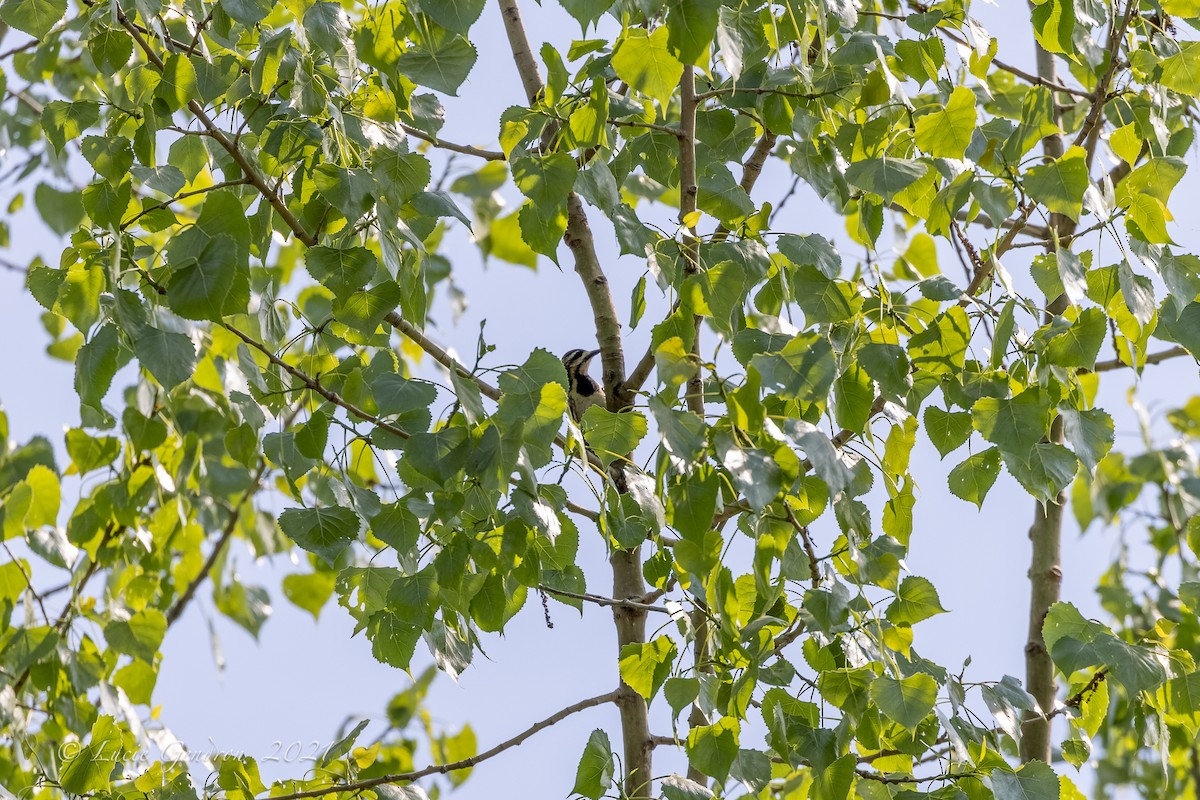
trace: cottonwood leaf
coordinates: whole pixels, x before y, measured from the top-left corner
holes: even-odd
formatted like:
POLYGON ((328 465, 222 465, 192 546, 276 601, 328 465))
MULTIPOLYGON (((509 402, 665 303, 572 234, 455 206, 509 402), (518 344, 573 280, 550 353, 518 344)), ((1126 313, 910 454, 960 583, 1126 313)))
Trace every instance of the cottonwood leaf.
POLYGON ((279 516, 279 524, 284 533, 301 547, 321 557, 332 566, 337 557, 358 535, 361 524, 358 516, 352 509, 339 506, 287 509, 279 516))

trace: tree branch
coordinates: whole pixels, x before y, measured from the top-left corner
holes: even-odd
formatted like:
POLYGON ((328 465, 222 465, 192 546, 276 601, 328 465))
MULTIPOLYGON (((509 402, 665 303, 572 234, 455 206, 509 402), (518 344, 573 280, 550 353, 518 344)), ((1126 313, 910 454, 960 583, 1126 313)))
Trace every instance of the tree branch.
MULTIPOLYGON (((699 242, 692 218, 697 210, 696 117, 698 102, 695 92, 694 67, 690 64, 684 66, 680 82, 680 110, 682 135, 679 140, 679 189, 680 193, 679 218, 683 240, 682 247, 685 276, 694 276, 700 272, 699 242)), ((693 313, 693 338, 689 352, 695 371, 688 379, 686 386, 686 402, 688 410, 700 417, 704 416, 703 378, 700 362, 700 345, 703 317, 693 313)))
MULTIPOLYGON (((193 599, 198 589, 208 578, 231 538, 240 520, 242 509, 261 488, 261 483, 268 470, 268 465, 265 457, 260 456, 258 466, 252 477, 250 485, 230 511, 230 516, 200 570, 176 601, 168 610, 165 615, 168 628, 175 623, 193 599)), ((298 402, 283 418, 283 428, 289 426, 303 406, 298 402)))
POLYGON ((408 134, 432 145, 437 148, 477 157, 489 161, 506 161, 507 157, 501 152, 487 150, 465 145, 461 145, 438 138, 419 129, 398 121, 397 125, 408 134))
MULTIPOLYGON (((771 152, 777 139, 776 135, 765 129, 751 154, 744 163, 740 186, 749 195, 754 187, 771 152)), ((655 353, 653 347, 649 347, 630 373, 625 382, 625 389, 631 396, 640 390, 655 368, 655 353)), ((722 224, 714 234, 714 241, 725 241, 732 232, 722 224)), ((671 314, 678 308, 677 302, 672 308, 671 314)))
POLYGON ((1087 683, 1060 706, 1046 715, 1048 720, 1058 715, 1066 713, 1066 709, 1079 708, 1083 701, 1106 680, 1109 669, 1105 666, 1098 669, 1087 683))
POLYGON ((666 614, 671 613, 668 609, 652 604, 629 599, 615 599, 589 593, 577 593, 547 586, 539 583, 539 589, 547 593, 591 603, 607 607, 636 609, 645 612, 652 612, 666 614))
MULTIPOLYGON (((576 272, 582 281, 591 306, 601 356, 607 408, 612 412, 632 406, 632 393, 625 390, 625 369, 620 326, 606 276, 600 265, 591 231, 581 199, 573 190, 567 197, 567 221, 564 239, 574 258, 576 272)), ((653 775, 648 716, 645 700, 623 681, 615 695, 620 713, 624 756, 624 793, 630 798, 648 798, 653 775)), ((545 88, 532 54, 516 0, 498 0, 514 61, 530 105, 535 104, 545 88)), ((639 598, 645 593, 639 545, 630 550, 614 549, 609 559, 613 574, 613 597, 619 599, 639 598)), ((618 647, 646 642, 646 611, 633 608, 613 607, 618 647)), ((622 468, 617 465, 610 474, 619 492, 625 490, 622 468)))
MULTIPOLYGON (((1181 346, 1177 346, 1157 353, 1148 355, 1145 360, 1144 365, 1150 365, 1157 364, 1178 357, 1191 355, 1190 351, 1181 346)), ((1118 358, 1097 362, 1091 371, 1096 373, 1116 370, 1133 367, 1118 358)), ((1085 373, 1090 370, 1080 370, 1085 373)))
POLYGON ((393 311, 384 316, 384 320, 395 329, 418 345, 422 350, 447 369, 473 382, 484 396, 498 402, 501 396, 499 389, 491 385, 474 374, 464 365, 455 359, 444 349, 425 336, 418 328, 402 318, 398 312, 393 311))
MULTIPOLYGON (((124 525, 110 525, 102 535, 100 544, 96 550, 96 558, 91 559, 79 581, 72 583, 70 596, 53 625, 52 630, 61 635, 69 625, 75 611, 75 606, 83 589, 99 569, 99 553, 111 540, 122 533, 125 529, 124 525)), ((11 684, 14 694, 19 693, 31 674, 34 664, 30 663, 11 684)))
POLYGON ((210 186, 179 193, 166 200, 155 204, 144 209, 120 224, 120 229, 125 230, 142 217, 159 209, 168 207, 174 203, 187 198, 205 194, 225 188, 248 184, 249 180, 244 177, 239 179, 219 182, 210 186))
POLYGON ((470 768, 522 743, 535 734, 580 711, 618 700, 619 691, 613 691, 575 703, 536 723, 515 736, 475 756, 441 765, 432 765, 413 771, 380 776, 366 780, 332 785, 328 787, 274 796, 270 800, 300 800, 325 796, 333 793, 357 792, 379 786, 411 782, 430 775, 445 774, 470 768))
POLYGON ((165 617, 168 628, 176 622, 193 599, 198 589, 208 578, 226 547, 240 519, 242 506, 249 501, 258 490, 260 482, 267 469, 266 459, 260 459, 259 465, 252 477, 251 484, 230 512, 230 516, 200 570, 176 601, 167 611, 165 617))
POLYGON ((262 343, 226 322, 221 325, 249 345, 263 353, 271 362, 299 380, 305 387, 363 421, 368 422, 403 439, 409 438, 409 434, 404 430, 369 413, 342 398, 336 393, 321 385, 317 380, 282 360, 262 343))
MULTIPOLYGON (((237 144, 218 128, 212 118, 197 100, 189 100, 186 107, 208 133, 230 156, 242 171, 247 181, 259 191, 297 238, 305 244, 311 246, 317 244, 317 237, 308 233, 283 200, 270 186, 257 169, 241 151, 237 144)), ((164 61, 150 46, 140 30, 126 15, 122 6, 116 5, 117 22, 125 28, 150 63, 161 73, 164 67, 164 61)), ((186 44, 177 48, 186 52, 186 44)))

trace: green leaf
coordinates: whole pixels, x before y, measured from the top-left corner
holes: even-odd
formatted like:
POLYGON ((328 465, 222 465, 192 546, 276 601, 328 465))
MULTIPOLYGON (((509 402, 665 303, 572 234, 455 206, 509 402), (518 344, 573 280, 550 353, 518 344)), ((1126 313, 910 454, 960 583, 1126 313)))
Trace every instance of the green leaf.
POLYGON ((712 800, 715 796, 712 791, 702 784, 696 782, 677 774, 673 774, 662 780, 661 789, 665 800, 712 800))
POLYGON ((1200 42, 1179 42, 1178 51, 1164 59, 1161 63, 1162 72, 1161 83, 1165 88, 1193 97, 1200 96, 1200 42))
POLYGON ((1006 457, 1010 456, 1019 461, 1027 459, 1032 448, 1047 434, 1053 411, 1042 392, 1035 386, 1010 399, 987 397, 981 398, 972 407, 973 426, 986 440, 997 445, 1006 457))
POLYGON ((1172 711, 1179 714, 1192 715, 1200 713, 1200 672, 1193 672, 1185 676, 1171 679, 1166 683, 1166 693, 1170 703, 1172 711))
POLYGON ((456 33, 466 35, 469 29, 479 18, 485 5, 485 0, 423 0, 420 9, 438 24, 447 29, 456 33))
POLYGON ((999 475, 1001 462, 999 448, 993 447, 971 456, 958 465, 948 475, 948 485, 951 493, 963 500, 973 503, 981 508, 984 499, 999 475))
POLYGON ((44 464, 35 464, 29 470, 24 479, 18 482, 4 499, 2 520, 3 525, 1 540, 23 535, 28 531, 56 524, 61 501, 61 489, 58 476, 44 464))
MULTIPOLYGON (((95 124, 99 118, 99 105, 94 101, 87 100, 69 103, 57 99, 46 104, 41 115, 41 126, 47 138, 55 148, 56 152, 61 153, 66 143, 79 137, 83 131, 95 124)), ((194 137, 181 137, 186 140, 194 137)), ((65 0, 63 4, 65 14, 65 0)))
POLYGON ((469 436, 465 428, 452 426, 433 433, 416 433, 405 443, 404 454, 404 463, 425 477, 438 484, 444 484, 454 476, 466 465, 470 450, 469 436))
POLYGON ((839 375, 834 384, 835 410, 835 420, 841 428, 857 432, 864 430, 870 418, 875 396, 873 385, 869 373, 856 363, 851 363, 839 375))
POLYGON ((1107 317, 1103 311, 1097 308, 1089 307, 1080 311, 1077 319, 1063 332, 1050 339, 1046 347, 1046 358, 1049 363, 1060 367, 1088 369, 1093 367, 1107 332, 1107 317))
POLYGON ((372 614, 367 623, 367 634, 372 643, 372 654, 378 661, 404 670, 408 670, 417 642, 421 636, 421 631, 417 627, 403 622, 391 613, 385 611, 372 614))
POLYGON ((877 343, 867 343, 857 352, 857 359, 883 392, 894 397, 905 397, 912 387, 911 371, 907 353, 901 346, 893 344, 877 343))
POLYGON ((134 447, 139 451, 151 450, 157 447, 165 440, 167 433, 166 425, 159 419, 145 417, 133 407, 127 407, 123 413, 122 423, 134 447))
POLYGON ((335 575, 330 572, 314 572, 305 574, 295 573, 287 575, 283 578, 282 589, 285 597, 296 606, 312 614, 314 620, 319 618, 320 612, 332 595, 335 587, 335 575))
POLYGON ((124 137, 108 137, 88 136, 79 143, 79 151, 101 178, 106 178, 111 181, 119 181, 127 175, 133 165, 133 143, 124 137))
POLYGON ((852 787, 855 776, 856 760, 854 754, 846 754, 836 760, 814 777, 811 796, 813 800, 841 800, 852 796, 852 787))
POLYGON ((236 623, 257 639, 262 626, 270 615, 272 610, 269 596, 263 587, 248 586, 239 581, 220 585, 214 589, 214 603, 219 612, 236 623))
POLYGON ((368 283, 374 276, 378 268, 378 260, 373 252, 361 247, 355 247, 342 249, 322 246, 314 246, 305 251, 305 265, 310 274, 333 292, 336 297, 345 298, 368 283))
POLYGON ((1071 451, 1059 444, 1038 442, 1023 460, 1013 455, 1005 454, 1005 463, 1011 473, 1031 495, 1043 502, 1052 502, 1071 482, 1075 476, 1078 468, 1078 460, 1071 451))
POLYGON ((330 416, 319 408, 310 417, 308 421, 296 430, 294 440, 296 448, 303 456, 316 460, 320 459, 324 453, 327 442, 330 416))
POLYGON ((74 231, 83 220, 85 214, 80 193, 76 191, 61 191, 41 182, 34 191, 35 205, 42 219, 52 231, 60 236, 64 236, 74 231))
POLYGON ((121 441, 114 437, 106 437, 94 438, 81 429, 69 429, 65 437, 67 451, 75 467, 81 475, 99 467, 109 465, 121 452, 121 441))
POLYGON ((897 591, 895 600, 889 605, 885 612, 888 620, 898 625, 912 625, 946 611, 941 605, 936 589, 930 581, 918 576, 909 576, 902 581, 897 591))
POLYGON ((755 448, 744 448, 737 446, 727 437, 719 437, 716 443, 717 455, 732 479, 734 484, 756 511, 764 508, 773 501, 778 494, 781 487, 781 476, 779 467, 775 460, 765 451, 755 448))
POLYGON ((428 629, 432 624, 434 615, 438 607, 439 587, 432 567, 427 567, 413 575, 404 575, 393 581, 387 596, 388 610, 402 621, 416 626, 422 629, 428 629))
POLYGON ((100 716, 92 726, 88 743, 79 748, 63 763, 58 782, 62 790, 72 795, 88 795, 98 792, 107 792, 111 786, 111 776, 119 764, 123 763, 132 745, 132 736, 110 716, 100 716))
POLYGON ((806 265, 798 268, 792 273, 791 280, 794 295, 797 303, 805 313, 805 321, 811 325, 841 322, 852 318, 860 312, 863 304, 863 299, 853 284, 847 281, 829 279, 816 266, 806 265))
POLYGON ((537 253, 522 237, 519 214, 511 214, 492 221, 482 245, 485 255, 494 256, 510 263, 533 268, 537 266, 537 253))
POLYGON ((378 196, 384 198, 396 208, 411 200, 418 210, 432 216, 454 216, 470 228, 470 224, 450 198, 440 192, 423 192, 429 185, 431 174, 431 165, 426 157, 417 153, 405 153, 389 148, 381 147, 372 152, 371 159, 372 171, 378 196))
POLYGON ((1058 800, 1060 795, 1060 785, 1059 778, 1048 764, 1036 760, 1026 763, 1014 772, 999 768, 992 771, 991 779, 995 800, 1058 800))
POLYGON ((295 508, 284 511, 279 518, 279 524, 284 533, 302 548, 319 556, 332 565, 340 553, 357 538, 361 524, 359 518, 352 509, 338 506, 311 508, 295 508))
POLYGON ((563 0, 562 6, 571 16, 579 22, 582 30, 586 33, 587 28, 595 23, 613 4, 613 0, 563 0))
POLYGON ((1156 310, 1153 286, 1149 279, 1135 273, 1127 260, 1123 260, 1117 265, 1118 281, 1126 307, 1140 326, 1146 326, 1153 316, 1156 310))
POLYGON ((67 0, 5 0, 0 6, 0 19, 11 26, 38 39, 42 38, 65 16, 67 9, 67 0))
POLYGON ((686 750, 690 765, 723 784, 738 753, 740 726, 738 720, 732 717, 724 716, 713 725, 693 727, 689 732, 686 742, 686 750))
POLYGON ((705 166, 698 179, 697 205, 700 210, 711 215, 728 226, 751 215, 755 209, 755 205, 728 167, 719 163, 710 163, 705 166))
POLYGON ((557 249, 566 230, 567 216, 561 205, 539 205, 531 201, 524 204, 518 212, 518 220, 522 239, 533 251, 548 256, 557 264, 557 249))
POLYGON ((954 375, 962 370, 971 336, 971 325, 965 311, 956 305, 938 315, 928 327, 910 338, 906 348, 913 367, 937 375, 954 375))
POLYGON ((195 97, 197 79, 195 69, 189 59, 183 54, 170 53, 164 60, 164 65, 160 73, 161 79, 156 89, 156 96, 166 104, 172 111, 180 109, 195 97))
POLYGON ((891 203, 898 194, 924 176, 927 171, 927 166, 919 162, 889 157, 862 159, 850 165, 846 170, 846 180, 856 187, 879 196, 887 203, 891 203))
POLYGON ((1063 156, 1053 162, 1032 167, 1025 173, 1023 184, 1029 195, 1053 212, 1063 214, 1077 222, 1081 213, 1083 196, 1090 184, 1087 166, 1086 151, 1081 147, 1075 146, 1070 148, 1063 156))
POLYGON ((112 230, 119 228, 130 201, 132 189, 130 181, 126 179, 117 183, 103 181, 90 184, 84 188, 82 196, 84 208, 87 214, 96 225, 112 230))
POLYGON ((153 664, 166 632, 167 624, 164 614, 157 609, 149 608, 134 614, 127 619, 115 619, 107 624, 104 629, 105 638, 112 649, 119 653, 132 656, 153 664))
POLYGON ((827 340, 815 333, 799 334, 790 340, 778 352, 757 354, 750 359, 750 366, 761 375, 764 388, 778 392, 784 398, 795 399, 808 403, 825 401, 836 376, 837 366, 832 347, 827 340))
POLYGON ((621 679, 649 703, 670 674, 677 651, 675 643, 668 636, 660 636, 649 642, 624 645, 621 649, 619 666, 621 679))
POLYGON ((345 298, 339 298, 334 302, 333 311, 336 319, 349 327, 368 335, 375 332, 386 315, 397 308, 402 298, 402 289, 393 281, 385 280, 371 287, 355 291, 345 298))
POLYGON ((636 91, 657 100, 665 107, 676 89, 683 71, 683 64, 672 54, 668 42, 669 32, 666 26, 660 26, 650 33, 641 28, 630 28, 625 30, 616 44, 612 58, 612 66, 618 77, 636 91))
POLYGON ((670 51, 682 64, 692 64, 697 62, 703 54, 707 52, 716 32, 721 4, 720 0, 675 0, 667 14, 666 23, 669 32, 668 43, 670 51))
POLYGON ((350 41, 350 21, 341 4, 327 0, 320 0, 307 8, 303 15, 303 27, 309 40, 328 55, 334 57, 344 52, 352 52, 353 48, 350 41))
POLYGON ((606 467, 614 461, 624 459, 646 435, 648 428, 646 417, 641 412, 631 411, 616 413, 608 411, 598 405, 593 405, 584 413, 581 423, 585 438, 591 448, 606 467))
POLYGON ((877 677, 871 684, 869 691, 871 701, 886 716, 910 731, 914 731, 921 722, 933 709, 937 696, 938 685, 934 678, 924 673, 918 673, 906 678, 895 679, 885 675, 877 677))
POLYGON ((239 310, 236 297, 229 290, 237 275, 237 244, 230 235, 221 234, 208 240, 199 252, 180 263, 175 263, 167 289, 167 301, 174 312, 187 319, 220 321, 225 315, 239 310))
POLYGON ((437 387, 426 381, 409 379, 390 372, 381 375, 370 382, 370 389, 380 415, 393 418, 392 423, 410 433, 416 433, 428 429, 431 420, 430 405, 437 399, 437 387))
POLYGON ((107 74, 115 73, 128 64, 133 52, 133 42, 127 31, 109 27, 97 27, 89 38, 87 44, 89 53, 97 67, 107 74))
POLYGON ((79 349, 75 364, 76 368, 74 386, 82 404, 98 409, 110 386, 118 366, 118 344, 116 328, 109 323, 99 329, 94 336, 79 349))
POLYGON ((1076 18, 1074 0, 1042 0, 1032 9, 1032 19, 1035 36, 1038 42, 1047 52, 1069 54, 1075 51, 1072 38, 1076 18))
POLYGON ((477 59, 477 50, 465 37, 456 34, 422 45, 414 46, 400 55, 396 61, 396 67, 403 75, 416 83, 455 97, 459 88, 468 76, 477 59))
POLYGON ((972 431, 971 415, 966 412, 948 412, 933 406, 928 406, 924 414, 924 423, 930 440, 943 458, 968 440, 972 431))
POLYGON ((134 351, 139 361, 154 378, 168 391, 192 377, 197 361, 195 345, 191 338, 185 334, 165 331, 147 325, 133 340, 134 351))
POLYGON ((777 247, 782 254, 799 267, 807 265, 814 266, 826 277, 832 279, 838 276, 841 269, 842 259, 835 246, 826 238, 816 234, 802 235, 784 234, 777 239, 777 247))
POLYGON ((917 119, 915 138, 917 146, 933 157, 959 159, 963 157, 976 129, 976 100, 974 92, 968 88, 959 86, 954 89, 944 107, 917 119))
POLYGON ((1071 409, 1061 409, 1059 413, 1064 422, 1065 436, 1079 459, 1090 471, 1094 471, 1099 461, 1107 455, 1114 442, 1114 423, 1111 417, 1101 409, 1094 409, 1082 411, 1071 409))
POLYGON ((597 800, 607 792, 612 783, 615 769, 614 758, 609 737, 603 729, 595 729, 590 735, 578 766, 574 786, 571 792, 593 800, 597 800))

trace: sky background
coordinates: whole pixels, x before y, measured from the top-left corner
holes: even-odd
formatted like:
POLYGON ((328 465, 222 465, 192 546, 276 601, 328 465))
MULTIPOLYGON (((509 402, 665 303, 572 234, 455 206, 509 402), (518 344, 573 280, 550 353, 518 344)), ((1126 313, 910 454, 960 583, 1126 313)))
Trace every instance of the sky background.
MULTIPOLYGON (((297 567, 284 558, 256 563, 240 545, 235 564, 244 581, 268 587, 274 611, 257 640, 214 611, 208 586, 167 635, 154 702, 163 706, 162 720, 192 751, 245 753, 258 759, 265 778, 297 776, 310 766, 298 759, 328 747, 347 717, 376 720, 359 742, 372 741, 390 696, 410 685, 408 675, 374 661, 365 637, 350 638, 353 623, 332 598, 317 623, 282 597, 280 578, 297 567), (216 667, 211 631, 220 641, 225 667, 216 667)), ((907 570, 932 580, 949 612, 917 626, 915 649, 954 671, 970 656, 967 680, 997 680, 1005 674, 1023 676, 1026 629, 1028 539, 1033 502, 1004 472, 980 512, 949 494, 944 477, 966 451, 942 461, 921 434, 911 468, 920 483, 907 570)), ((427 703, 435 725, 453 731, 469 721, 483 750, 571 703, 615 688, 615 640, 609 612, 591 605, 580 613, 552 601, 553 630, 547 628, 534 593, 502 637, 487 636, 486 651, 456 683, 443 674, 436 678, 427 703)), ((590 307, 564 247, 561 272, 544 259, 537 272, 499 262, 486 264, 462 230, 451 235, 446 251, 469 306, 456 324, 443 292, 428 333, 436 340, 471 355, 482 320, 497 349, 490 366, 519 363, 537 346, 560 354, 571 348, 595 346, 590 307)), ((23 275, 0 267, 0 400, 8 414, 13 442, 41 432, 53 440, 65 465, 62 431, 80 421, 71 365, 48 358, 37 303, 23 289, 23 275)), ((518 784, 528 797, 565 797, 571 787, 578 758, 593 727, 607 728, 619 752, 617 709, 604 706, 582 712, 477 769, 455 796, 467 800, 494 798, 497 786, 518 784)), ((489 3, 471 34, 480 58, 460 97, 447 99, 444 139, 467 144, 494 145, 496 120, 505 107, 525 103, 496 6, 489 3)), ((1101 615, 1092 589, 1117 550, 1120 531, 1093 528, 1081 537, 1069 513, 1065 538, 1063 595, 1089 615, 1101 615)), ((837 241, 849 268, 862 254, 847 239, 840 218, 803 186, 772 223, 780 231, 821 234, 837 241)), ((999 59, 1033 69, 1032 38, 1022 4, 977 2, 972 12, 999 41, 999 59)), ((1146 370, 1137 394, 1164 431, 1162 412, 1185 401, 1197 386, 1195 366, 1182 359, 1146 370)), ((589 216, 622 319, 628 316, 630 291, 645 269, 643 260, 618 257, 612 229, 597 211, 589 216)), ((1140 450, 1136 417, 1124 397, 1135 376, 1129 371, 1105 374, 1099 404, 1117 420, 1117 449, 1140 450)), ((13 220, 11 248, 0 257, 23 266, 36 254, 55 264, 61 244, 25 210, 13 220)), ((534 52, 546 40, 565 50, 581 31, 556 4, 522 6, 534 52)), ((588 591, 611 593, 601 541, 591 526, 581 523, 581 563, 589 577, 588 591)), ((650 280, 646 318, 626 339, 627 359, 638 358, 648 343, 650 328, 667 307, 650 280)), ((779 161, 772 161, 755 188, 754 199, 778 204, 793 180, 779 161)), ((1200 239, 1194 220, 1168 228, 1183 251, 1196 252, 1200 239)), ((830 513, 812 527, 818 553, 828 552, 837 526, 830 513)), ((1200 199, 1195 170, 1176 189, 1179 209, 1200 199)), ((1035 251, 1026 248, 1004 258, 1008 270, 1019 277, 1035 251)), ((654 761, 659 776, 682 768, 682 761, 660 748, 654 761)), ((670 734, 661 695, 651 707, 653 733, 670 734)), ((19 190, 30 192, 43 175, 0 188, 0 204, 19 190)), ((953 279, 963 278, 956 260, 941 252, 942 269, 953 279)), ((1101 245, 1097 265, 1117 260, 1109 240, 1101 245)), ((78 482, 64 485, 64 515, 69 513, 78 482)), ((284 507, 278 498, 262 495, 261 506, 275 514, 284 507)), ((412 672, 418 675, 430 659, 419 645, 412 672)), ((478 167, 470 158, 458 158, 451 175, 478 167)), ((435 180, 445 159, 432 152, 435 180)), ((869 501, 877 527, 881 500, 869 501)))

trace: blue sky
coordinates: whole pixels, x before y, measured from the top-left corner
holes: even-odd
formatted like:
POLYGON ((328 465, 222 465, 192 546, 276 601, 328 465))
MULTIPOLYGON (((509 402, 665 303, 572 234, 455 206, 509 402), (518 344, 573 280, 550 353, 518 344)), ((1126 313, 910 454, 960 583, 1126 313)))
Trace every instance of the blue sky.
MULTIPOLYGON (((235 565, 245 580, 268 587, 275 611, 257 641, 215 612, 207 588, 168 635, 154 702, 163 706, 162 720, 194 751, 236 751, 257 757, 268 777, 296 776, 307 765, 266 761, 309 754, 330 744, 347 716, 381 719, 389 697, 409 684, 408 675, 374 661, 365 638, 350 639, 351 621, 332 600, 317 623, 285 600, 278 588, 281 575, 295 568, 286 559, 257 563, 239 547, 235 565), (210 623, 224 653, 225 669, 215 667, 210 623)), ((981 512, 948 494, 944 476, 962 455, 943 463, 926 441, 915 452, 913 472, 921 482, 908 570, 933 580, 949 613, 917 626, 917 651, 954 670, 970 655, 969 680, 1023 674, 1027 592, 1026 574, 1032 503, 1007 474, 1002 475, 981 512)), ((452 730, 469 721, 482 750, 576 700, 611 690, 616 682, 615 640, 608 612, 588 606, 583 614, 552 602, 553 630, 547 629, 535 594, 502 637, 489 637, 472 667, 456 682, 438 676, 427 705, 435 723, 452 730)), ((447 247, 469 306, 456 325, 443 294, 429 335, 470 355, 482 320, 486 320, 489 341, 499 346, 491 365, 521 362, 535 346, 561 353, 594 341, 590 309, 564 247, 561 271, 544 261, 536 272, 498 262, 484 266, 476 247, 458 232, 447 247)), ((62 450, 62 431, 79 420, 70 365, 47 358, 37 303, 22 291, 22 275, 0 269, 0 394, 16 441, 43 432, 62 450)), ((518 783, 529 797, 565 797, 589 731, 604 726, 618 745, 616 708, 602 707, 583 712, 475 770, 457 798, 494 798, 496 785, 518 783)), ((446 102, 445 139, 490 146, 501 111, 524 100, 497 10, 490 3, 472 33, 481 56, 460 97, 446 102)), ((1063 595, 1089 614, 1100 614, 1091 589, 1115 552, 1118 532, 1093 529, 1082 539, 1068 520, 1063 595)), ((848 248, 839 218, 803 189, 775 220, 775 227, 798 233, 820 233, 840 242, 848 263, 860 254, 848 248)), ((978 1, 973 11, 1000 41, 1000 58, 1032 67, 1032 44, 1025 20, 978 1)), ((640 260, 618 257, 611 229, 596 212, 591 217, 619 311, 627 316, 629 292, 645 268, 640 260)), ((1179 385, 1195 386, 1195 370, 1183 360, 1148 370, 1138 394, 1154 413, 1184 400, 1179 385)), ((523 9, 535 51, 543 40, 562 45, 579 36, 578 25, 553 5, 526 4, 523 9)), ((55 263, 59 244, 24 211, 14 226, 8 260, 24 264, 36 253, 55 263)), ((1133 374, 1107 374, 1100 402, 1127 432, 1137 432, 1135 417, 1123 398, 1133 374)), ((581 556, 591 591, 608 594, 609 580, 599 536, 583 524, 581 556)), ((792 181, 774 162, 754 189, 755 201, 779 201, 792 181)), ((635 359, 647 344, 650 326, 665 307, 661 298, 648 297, 650 308, 626 349, 635 359)), ((1195 222, 1170 228, 1184 250, 1200 244, 1195 222)), ((826 550, 835 533, 831 518, 813 526, 818 550, 826 550)), ((1181 208, 1199 196, 1194 173, 1177 189, 1181 208)), ((670 734, 661 697, 651 709, 655 734, 670 734)), ((661 776, 681 766, 660 749, 655 768, 661 776)), ((1005 259, 1010 272, 1020 275, 1032 250, 1005 259)), ((960 280, 958 264, 942 253, 943 270, 960 280)), ((1117 448, 1140 449, 1135 435, 1117 441, 1117 448)), ((477 166, 460 156, 451 173, 477 166)), ((263 497, 264 508, 282 510, 278 499, 263 497)), ((69 507, 78 483, 68 485, 63 502, 69 507)), ((377 723, 362 738, 368 742, 379 729, 377 723)), ((435 179, 443 161, 433 154, 435 179)), ((418 647, 419 668, 429 661, 418 647)), ((39 177, 21 185, 29 193, 39 177)))

